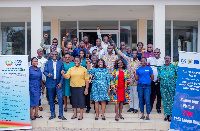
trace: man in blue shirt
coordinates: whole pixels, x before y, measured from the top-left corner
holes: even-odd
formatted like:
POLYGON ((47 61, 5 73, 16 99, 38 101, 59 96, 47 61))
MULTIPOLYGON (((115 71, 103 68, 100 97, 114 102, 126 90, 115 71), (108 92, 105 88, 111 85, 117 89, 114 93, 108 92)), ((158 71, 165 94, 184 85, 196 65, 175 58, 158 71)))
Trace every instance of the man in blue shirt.
POLYGON ((75 57, 79 55, 80 50, 85 50, 87 56, 87 49, 85 49, 85 44, 83 40, 82 39, 79 43, 79 48, 75 48, 73 52, 73 56, 75 57))

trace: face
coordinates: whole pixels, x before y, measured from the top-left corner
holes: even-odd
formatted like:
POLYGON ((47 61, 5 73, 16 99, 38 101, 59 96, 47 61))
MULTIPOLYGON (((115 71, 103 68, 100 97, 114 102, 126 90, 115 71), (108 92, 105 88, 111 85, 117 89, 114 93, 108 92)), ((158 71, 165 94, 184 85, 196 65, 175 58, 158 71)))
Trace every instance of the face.
POLYGON ((121 42, 120 45, 121 50, 125 50, 125 43, 123 42, 121 42))
POLYGON ((111 54, 113 50, 113 46, 109 46, 107 47, 107 51, 110 55, 111 54))
POLYGON ((32 61, 32 66, 36 67, 38 65, 38 61, 35 57, 32 61))
POLYGON ((58 54, 58 52, 52 52, 51 56, 52 54, 52 59, 55 60, 57 60, 58 54))
POLYGON ((164 60, 165 58, 165 64, 168 65, 169 65, 171 61, 171 57, 169 56, 165 56, 164 60))
POLYGON ((56 50, 56 46, 55 45, 51 45, 50 49, 51 51, 52 52, 56 50))
POLYGON ((79 67, 80 65, 80 59, 79 58, 75 58, 74 62, 76 67, 79 67))
POLYGON ((138 45, 138 50, 142 50, 143 46, 140 42, 138 45))
POLYGON ((133 58, 137 58, 137 51, 133 51, 132 54, 133 58))
POLYGON ((127 47, 126 48, 126 52, 129 54, 131 54, 131 47, 129 46, 127 47))
POLYGON ((96 55, 97 50, 93 50, 92 54, 93 56, 96 55))
POLYGON ((142 66, 146 66, 147 61, 146 60, 145 58, 142 58, 141 61, 140 61, 142 66))
POLYGON ((83 39, 84 43, 88 43, 88 41, 89 41, 87 36, 84 36, 83 39))
POLYGON ((76 45, 78 41, 78 39, 76 38, 74 38, 73 41, 74 44, 76 45))
POLYGON ((98 57, 94 56, 92 58, 92 63, 95 64, 96 64, 97 60, 97 58, 98 57))
POLYGON ((80 50, 79 55, 82 59, 84 57, 84 53, 85 52, 81 51, 80 50))
POLYGON ((70 42, 67 43, 67 48, 70 49, 72 49, 72 43, 70 42))
POLYGON ((103 38, 103 42, 108 43, 108 37, 106 36, 104 37, 103 38))
POLYGON ((42 56, 41 57, 43 56, 43 50, 41 49, 40 48, 37 52, 38 56, 42 56))
POLYGON ((70 55, 68 54, 66 54, 64 58, 65 58, 65 62, 70 62, 70 55))
POLYGON ((53 40, 52 43, 52 45, 57 46, 58 45, 58 41, 57 40, 53 40))
POLYGON ((102 40, 98 39, 96 41, 96 46, 99 47, 101 46, 101 41, 102 40))
POLYGON ((152 44, 148 44, 147 46, 147 50, 148 52, 152 52, 153 50, 153 45, 152 44))
POLYGON ((103 61, 100 60, 98 63, 99 68, 103 68, 103 61))
POLYGON ((80 43, 80 48, 85 48, 85 44, 82 40, 80 43))
POLYGON ((155 58, 159 58, 160 56, 160 50, 159 49, 155 49, 154 52, 154 54, 155 58))
POLYGON ((118 68, 123 68, 123 63, 120 59, 118 62, 118 68))
POLYGON ((69 53, 69 49, 65 47, 64 50, 64 54, 67 53, 69 53))

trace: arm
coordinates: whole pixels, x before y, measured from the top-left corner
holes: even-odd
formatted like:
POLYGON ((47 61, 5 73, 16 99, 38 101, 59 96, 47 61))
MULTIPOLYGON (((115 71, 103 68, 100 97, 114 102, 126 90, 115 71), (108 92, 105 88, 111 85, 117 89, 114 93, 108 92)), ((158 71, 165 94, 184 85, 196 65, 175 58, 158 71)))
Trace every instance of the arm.
MULTIPOLYGON (((59 83, 62 84, 63 84, 64 79, 61 73, 61 78, 59 83)), ((65 70, 64 65, 62 62, 61 69, 61 70, 65 70)))
POLYGON ((65 37, 63 37, 63 39, 61 47, 62 51, 64 51, 64 47, 65 37))
POLYGON ((100 28, 97 27, 97 33, 99 40, 100 38, 102 42, 101 32, 100 34, 100 28))
POLYGON ((48 69, 48 62, 46 62, 44 69, 43 75, 44 74, 46 78, 48 74, 49 74, 48 69))
POLYGON ((139 74, 137 70, 135 71, 134 69, 134 76, 136 81, 140 80, 139 79, 139 74))
POLYGON ((48 45, 44 44, 45 40, 45 39, 44 37, 41 41, 40 46, 45 50, 50 49, 50 46, 52 45, 48 45))
POLYGON ((71 69, 72 69, 71 67, 65 75, 65 71, 63 70, 62 69, 61 73, 64 79, 69 79, 71 76, 71 69))
POLYGON ((129 72, 127 70, 127 89, 130 90, 130 81, 129 72))
POLYGON ((150 75, 151 81, 151 83, 154 79, 154 75, 152 74, 150 75))
POLYGON ((121 56, 123 57, 123 60, 124 58, 127 62, 131 59, 129 57, 124 54, 124 53, 117 49, 117 47, 115 47, 115 51, 121 56))

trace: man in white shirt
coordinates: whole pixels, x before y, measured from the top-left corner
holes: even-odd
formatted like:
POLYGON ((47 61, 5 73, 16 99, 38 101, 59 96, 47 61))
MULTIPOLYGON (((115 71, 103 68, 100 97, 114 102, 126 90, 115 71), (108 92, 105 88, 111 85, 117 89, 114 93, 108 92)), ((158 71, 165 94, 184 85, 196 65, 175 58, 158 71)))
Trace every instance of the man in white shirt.
POLYGON ((99 39, 96 39, 96 46, 90 48, 90 50, 89 50, 92 55, 93 53, 92 52, 96 49, 97 50, 96 55, 99 57, 103 56, 101 55, 106 55, 107 54, 107 50, 103 49, 101 46, 101 39, 97 38, 99 39))
POLYGON ((160 106, 161 108, 161 97, 160 88, 160 84, 157 79, 158 73, 157 68, 164 65, 165 63, 164 58, 161 58, 160 55, 161 54, 160 49, 156 48, 154 51, 154 56, 156 57, 151 57, 147 58, 147 63, 149 63, 151 68, 152 68, 154 77, 154 79, 151 84, 151 95, 150 97, 151 111, 153 108, 154 101, 155 91, 157 96, 157 101, 156 108, 158 113, 161 113, 160 106))
MULTIPOLYGON (((36 67, 40 68, 40 69, 42 73, 42 80, 45 86, 46 78, 44 74, 43 75, 45 64, 47 61, 48 60, 43 57, 43 50, 42 49, 38 49, 37 51, 38 57, 37 55, 38 62, 38 66, 36 67)), ((40 101, 39 110, 42 111, 43 111, 43 107, 41 106, 43 106, 44 96, 44 88, 46 87, 42 87, 41 96, 40 97, 40 101)))
MULTIPOLYGON (((40 45, 45 51, 46 49, 46 54, 50 53, 50 49, 51 45, 46 45, 45 43, 45 39, 49 38, 48 37, 48 36, 46 33, 41 41, 40 45)), ((55 37, 52 41, 52 46, 53 44, 56 48, 56 50, 60 55, 61 51, 61 50, 58 46, 58 41, 55 37)))

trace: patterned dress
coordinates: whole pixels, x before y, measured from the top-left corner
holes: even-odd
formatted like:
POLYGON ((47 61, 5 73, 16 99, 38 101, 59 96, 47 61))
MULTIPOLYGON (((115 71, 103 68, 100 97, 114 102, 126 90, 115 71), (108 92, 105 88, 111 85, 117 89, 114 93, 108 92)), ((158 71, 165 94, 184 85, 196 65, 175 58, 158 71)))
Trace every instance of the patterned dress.
POLYGON ((114 68, 114 65, 115 61, 119 58, 117 57, 119 56, 115 55, 111 54, 113 55, 103 55, 101 58, 104 60, 108 70, 109 70, 109 71, 111 75, 114 68))
POLYGON ((95 101, 95 102, 107 100, 108 101, 110 101, 110 99, 107 92, 108 90, 108 85, 111 85, 110 80, 110 74, 108 70, 109 69, 103 68, 93 68, 95 69, 90 69, 86 72, 89 74, 94 74, 94 79, 92 85, 91 93, 90 95, 90 99, 95 101))
MULTIPOLYGON (((129 90, 130 88, 130 81, 129 74, 128 70, 124 69, 123 71, 124 75, 125 91, 125 97, 124 95, 125 99, 126 100, 124 101, 129 103, 131 100, 128 94, 127 89, 129 90)), ((118 88, 118 82, 119 70, 117 69, 115 69, 112 74, 111 81, 111 88, 113 89, 118 88)), ((116 92, 115 96, 112 90, 111 95, 111 102, 115 102, 116 104, 118 101, 118 97, 116 92)))
POLYGON ((164 114, 165 115, 172 115, 172 111, 174 99, 175 94, 176 82, 177 66, 176 66, 172 64, 168 65, 170 66, 166 66, 164 65, 160 67, 158 67, 158 78, 160 78, 160 89, 163 102, 164 114))

